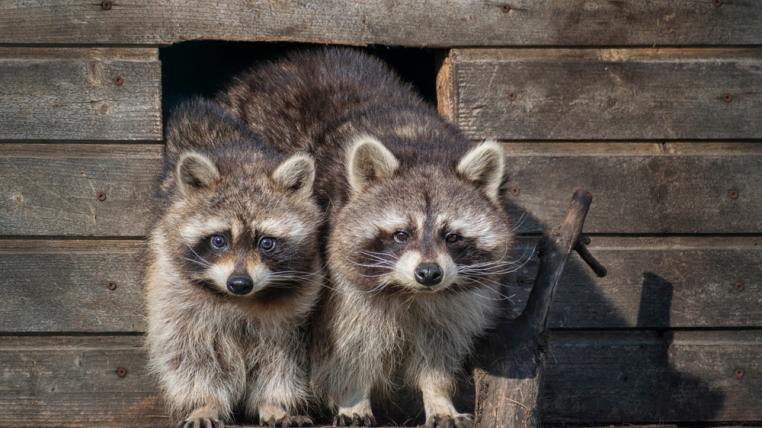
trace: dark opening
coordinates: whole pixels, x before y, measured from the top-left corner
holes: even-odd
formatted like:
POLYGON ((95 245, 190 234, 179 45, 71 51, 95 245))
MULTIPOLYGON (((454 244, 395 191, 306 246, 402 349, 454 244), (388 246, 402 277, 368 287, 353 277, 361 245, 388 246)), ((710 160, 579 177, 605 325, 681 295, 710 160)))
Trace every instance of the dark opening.
MULTIPOLYGON (((288 43, 257 43, 214 41, 192 41, 173 45, 160 49, 160 56, 162 64, 162 101, 165 120, 177 104, 193 96, 212 96, 227 85, 235 75, 258 63, 277 59, 292 51, 308 49, 319 45, 288 43)), ((442 49, 407 48, 380 46, 370 46, 362 49, 384 60, 406 81, 414 85, 420 94, 433 105, 436 101, 436 75, 439 62, 447 51, 442 49)))

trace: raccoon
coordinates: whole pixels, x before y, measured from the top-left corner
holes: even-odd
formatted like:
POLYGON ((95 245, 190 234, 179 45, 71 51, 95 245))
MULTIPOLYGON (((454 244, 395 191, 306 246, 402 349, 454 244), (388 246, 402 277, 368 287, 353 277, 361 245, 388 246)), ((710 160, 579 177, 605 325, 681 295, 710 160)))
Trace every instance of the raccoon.
POLYGON ((310 154, 296 153, 286 159, 220 106, 209 101, 195 100, 178 108, 169 122, 165 158, 165 176, 161 186, 165 201, 161 218, 150 236, 148 248, 149 263, 145 282, 148 324, 147 341, 150 368, 155 372, 174 417, 185 427, 221 427, 239 409, 271 426, 305 425, 312 422, 300 413, 308 398, 308 361, 305 322, 319 295, 322 279, 317 234, 322 215, 312 196, 315 166, 310 154))
POLYGON ((497 320, 503 298, 499 277, 511 266, 508 257, 514 240, 502 189, 504 162, 502 148, 493 141, 472 146, 461 132, 423 101, 382 62, 358 51, 331 48, 299 53, 280 61, 259 67, 242 76, 219 101, 256 131, 264 134, 286 152, 306 151, 314 155, 317 166, 315 195, 330 221, 323 232, 330 280, 313 321, 311 383, 317 395, 326 397, 335 411, 334 425, 376 425, 370 397, 388 395, 398 380, 421 391, 427 427, 472 427, 472 416, 456 411, 451 399, 456 377, 477 338, 497 320))

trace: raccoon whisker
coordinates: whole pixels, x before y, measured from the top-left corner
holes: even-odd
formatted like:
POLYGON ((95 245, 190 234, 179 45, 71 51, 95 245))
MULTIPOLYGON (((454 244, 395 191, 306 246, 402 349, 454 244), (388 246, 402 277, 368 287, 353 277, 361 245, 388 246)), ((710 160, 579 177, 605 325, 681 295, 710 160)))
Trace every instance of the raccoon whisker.
POLYGON ((184 260, 188 261, 206 268, 211 266, 212 265, 208 262, 201 260, 192 259, 187 257, 183 257, 184 260))
POLYGON ((516 232, 523 224, 526 220, 528 216, 526 211, 521 214, 521 215, 517 221, 513 226, 511 229, 511 232, 516 232))
POLYGON ((394 267, 394 264, 365 264, 352 262, 353 265, 361 267, 372 268, 377 268, 381 269, 390 270, 394 267))
POLYGON ((297 276, 306 278, 315 277, 321 276, 322 272, 318 272, 296 271, 277 271, 275 272, 271 272, 271 277, 288 276, 297 276))
POLYGON ((383 261, 396 261, 397 259, 398 258, 393 255, 391 255, 386 253, 382 253, 366 251, 361 251, 360 254, 367 256, 376 260, 383 261))
POLYGON ((475 293, 475 295, 485 300, 494 301, 507 301, 515 303, 512 297, 516 295, 507 296, 502 293, 497 289, 492 287, 502 287, 504 284, 492 281, 482 280, 471 278, 470 280, 485 287, 492 289, 496 293, 501 297, 497 299, 490 298, 489 296, 483 296, 475 293))
POLYGON ((211 266, 211 262, 210 262, 197 253, 189 244, 185 243, 184 244, 199 260, 204 262, 205 263, 209 266, 211 266))

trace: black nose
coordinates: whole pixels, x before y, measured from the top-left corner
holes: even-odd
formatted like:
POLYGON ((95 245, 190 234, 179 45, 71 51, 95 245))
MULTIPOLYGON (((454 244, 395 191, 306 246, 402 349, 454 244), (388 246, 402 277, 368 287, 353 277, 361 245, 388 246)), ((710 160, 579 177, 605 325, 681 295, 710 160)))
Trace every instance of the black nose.
POLYGON ((423 285, 429 286, 433 286, 437 284, 441 281, 442 277, 442 271, 439 265, 435 263, 422 263, 416 268, 415 273, 415 277, 418 282, 423 285))
POLYGON ((251 278, 247 275, 231 275, 228 279, 226 284, 229 291, 235 294, 240 295, 244 295, 250 292, 253 288, 253 282, 251 278))

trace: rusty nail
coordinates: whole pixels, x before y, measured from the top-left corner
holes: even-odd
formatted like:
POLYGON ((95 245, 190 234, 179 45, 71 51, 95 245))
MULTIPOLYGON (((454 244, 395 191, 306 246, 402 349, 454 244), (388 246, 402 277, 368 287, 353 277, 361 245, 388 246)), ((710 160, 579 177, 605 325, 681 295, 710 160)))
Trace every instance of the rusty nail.
POLYGON ((102 202, 106 200, 106 194, 103 192, 97 192, 96 196, 98 201, 100 201, 102 202))
POLYGON ((117 288, 117 284, 115 282, 111 281, 109 281, 107 287, 108 289, 113 291, 114 290, 117 288))
POLYGON ((520 189, 516 187, 512 187, 514 188, 511 188, 511 192, 513 196, 518 196, 520 193, 520 189))
POLYGON ((511 10, 511 6, 509 5, 502 5, 501 7, 501 11, 504 13, 509 13, 511 10))
POLYGON ((118 377, 123 378, 127 375, 127 370, 123 367, 119 367, 116 369, 116 373, 118 377))
POLYGON ((744 372, 741 368, 735 370, 735 377, 738 381, 739 380, 744 376, 744 372))
POLYGON ((713 2, 716 7, 722 6, 723 2, 722 0, 714 0, 713 2))
POLYGON ((101 3, 101 8, 104 10, 111 10, 112 6, 112 1, 107 0, 103 0, 101 3))
POLYGON ((733 98, 731 94, 725 94, 723 97, 724 101, 727 103, 728 103, 732 102, 733 98))
POLYGON ((515 100, 516 96, 515 93, 509 93, 508 96, 510 100, 515 100))
POLYGON ((732 189, 728 191, 728 197, 733 200, 736 200, 738 197, 738 191, 734 189, 732 189))
POLYGON ((745 287, 745 285, 743 281, 737 281, 735 285, 735 289, 739 291, 743 291, 745 287))
POLYGON ((124 82, 124 80, 121 76, 117 76, 114 80, 115 84, 118 86, 122 86, 124 82))
POLYGON ((588 236, 583 236, 582 238, 582 242, 586 245, 590 245, 591 241, 591 238, 588 236))

